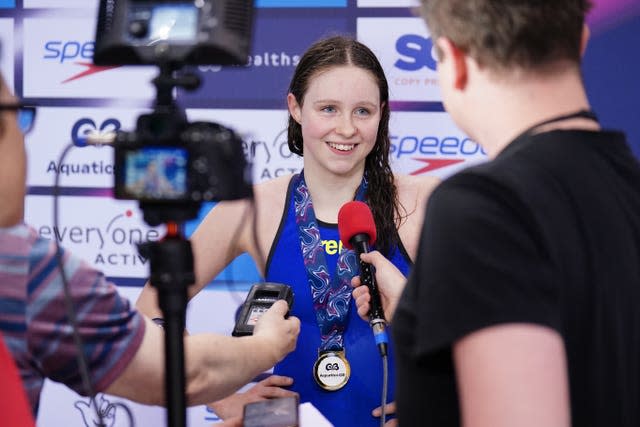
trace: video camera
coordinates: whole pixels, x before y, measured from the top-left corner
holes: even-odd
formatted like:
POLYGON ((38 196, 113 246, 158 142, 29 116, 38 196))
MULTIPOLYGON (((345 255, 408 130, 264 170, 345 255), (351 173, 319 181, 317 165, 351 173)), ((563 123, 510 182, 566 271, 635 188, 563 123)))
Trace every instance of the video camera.
POLYGON ((179 116, 177 111, 169 112, 157 110, 152 113, 139 116, 135 132, 119 132, 115 139, 115 173, 114 192, 117 199, 140 200, 147 222, 157 224, 166 220, 180 220, 195 217, 189 208, 207 201, 228 200, 249 197, 251 193, 250 178, 246 161, 243 152, 241 139, 230 129, 215 123, 207 122, 188 122, 179 116), (154 220, 152 213, 161 216, 154 220))
POLYGON ((185 112, 174 101, 173 94, 176 87, 194 91, 201 83, 196 74, 178 73, 182 66, 204 64, 227 65, 244 65, 248 59, 251 37, 253 0, 101 0, 99 11, 93 62, 97 65, 158 65, 160 72, 153 82, 158 92, 153 113, 139 116, 135 131, 117 133, 114 138, 115 158, 114 164, 115 176, 114 189, 115 197, 120 199, 139 200, 147 223, 154 225, 169 221, 183 221, 196 217, 201 202, 247 198, 252 194, 250 172, 243 152, 241 139, 230 129, 219 124, 208 122, 188 122, 185 112))
POLYGON ((175 88, 194 90, 201 84, 197 75, 179 72, 184 65, 243 65, 248 61, 252 24, 253 0, 100 0, 93 61, 97 65, 157 65, 160 71, 153 83, 158 91, 154 110, 138 117, 135 132, 118 131, 108 142, 115 147, 115 196, 121 199, 138 200, 146 222, 151 225, 167 224, 167 234, 159 242, 146 242, 139 245, 140 253, 150 260, 150 284, 158 290, 158 303, 164 318, 167 417, 169 427, 184 427, 186 423, 186 409, 183 337, 188 296, 187 287, 195 282, 194 259, 190 243, 184 236, 182 222, 197 217, 202 202, 244 198, 252 195, 251 181, 240 138, 229 128, 210 122, 189 122, 184 111, 173 99, 175 88))

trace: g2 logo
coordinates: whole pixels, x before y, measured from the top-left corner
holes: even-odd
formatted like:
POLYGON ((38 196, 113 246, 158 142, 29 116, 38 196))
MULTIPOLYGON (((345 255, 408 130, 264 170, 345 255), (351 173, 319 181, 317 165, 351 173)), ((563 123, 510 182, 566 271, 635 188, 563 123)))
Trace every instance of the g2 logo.
POLYGON ((417 71, 425 67, 435 71, 436 69, 436 61, 433 54, 433 43, 431 39, 415 34, 407 34, 400 37, 396 42, 396 50, 403 58, 397 60, 394 64, 397 68, 406 71, 417 71))
POLYGON ((100 126, 98 127, 93 119, 89 118, 80 118, 74 125, 71 131, 71 138, 75 146, 79 147, 83 147, 87 145, 86 140, 87 135, 97 130, 98 132, 111 131, 117 132, 121 127, 121 123, 116 118, 111 118, 104 120, 100 126))
POLYGON ((325 365, 325 369, 328 371, 334 370, 336 371, 340 369, 338 363, 334 363, 336 362, 332 363, 328 363, 325 365))

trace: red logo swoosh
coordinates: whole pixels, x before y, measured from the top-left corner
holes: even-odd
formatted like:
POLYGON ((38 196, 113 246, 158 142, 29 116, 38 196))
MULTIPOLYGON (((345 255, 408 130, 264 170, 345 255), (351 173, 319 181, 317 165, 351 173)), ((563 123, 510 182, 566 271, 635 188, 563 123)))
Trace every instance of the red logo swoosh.
POLYGON ((61 83, 66 83, 75 80, 97 73, 109 70, 115 68, 119 67, 118 65, 114 66, 97 66, 92 63, 84 62, 75 62, 75 64, 86 67, 86 69, 70 77, 61 83))
POLYGON ((438 169, 452 165, 460 163, 466 161, 463 159, 450 159, 428 158, 414 158, 414 160, 425 163, 427 165, 415 171, 410 173, 410 175, 417 175, 429 172, 438 169))

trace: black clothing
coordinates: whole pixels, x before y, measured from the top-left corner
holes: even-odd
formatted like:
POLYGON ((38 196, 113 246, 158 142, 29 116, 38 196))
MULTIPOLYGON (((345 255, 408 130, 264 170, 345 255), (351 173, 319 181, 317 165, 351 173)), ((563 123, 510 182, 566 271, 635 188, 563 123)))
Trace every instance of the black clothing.
POLYGON ((577 426, 640 426, 640 165, 629 149, 622 133, 556 130, 531 136, 525 135, 515 140, 492 161, 465 170, 444 181, 433 193, 428 204, 417 260, 392 322, 396 353, 398 417, 401 425, 439 426, 458 425, 458 405, 451 351, 452 343, 470 333, 491 325, 506 323, 533 323, 553 328, 562 336, 567 353, 573 424, 577 426))

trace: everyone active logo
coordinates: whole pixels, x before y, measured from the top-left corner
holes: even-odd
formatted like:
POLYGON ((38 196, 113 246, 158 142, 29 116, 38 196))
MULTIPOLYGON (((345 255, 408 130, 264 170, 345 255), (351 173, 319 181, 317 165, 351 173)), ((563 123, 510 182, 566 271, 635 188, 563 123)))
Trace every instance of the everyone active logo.
POLYGON ((82 250, 91 257, 90 262, 98 268, 114 267, 147 266, 148 260, 138 253, 136 245, 140 243, 158 241, 162 237, 160 228, 152 228, 141 225, 133 211, 129 209, 117 214, 102 224, 80 225, 76 224, 66 225, 42 225, 36 228, 41 237, 52 240, 57 240, 63 247, 70 247, 77 245, 88 246, 89 250, 82 250))
POLYGON ((302 168, 302 158, 290 151, 288 146, 287 137, 287 128, 277 134, 274 139, 270 142, 258 139, 251 139, 244 142, 244 152, 248 163, 252 164, 254 181, 259 182, 278 177, 284 175, 298 173, 302 168))

